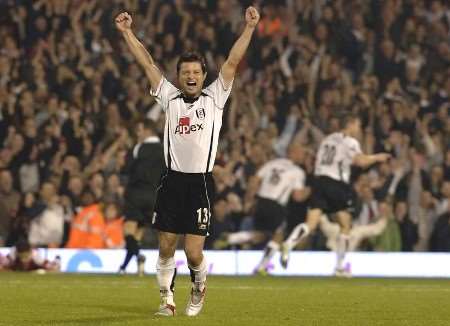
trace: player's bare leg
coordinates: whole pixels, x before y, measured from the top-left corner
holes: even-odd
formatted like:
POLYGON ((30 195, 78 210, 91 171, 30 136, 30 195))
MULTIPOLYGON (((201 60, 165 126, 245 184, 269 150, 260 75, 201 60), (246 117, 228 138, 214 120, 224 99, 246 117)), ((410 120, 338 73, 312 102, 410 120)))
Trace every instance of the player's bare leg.
POLYGON ((289 254, 292 249, 296 247, 299 243, 309 235, 309 233, 316 229, 320 221, 322 214, 322 209, 312 209, 309 210, 306 218, 306 222, 300 224, 295 227, 291 233, 283 243, 281 247, 280 264, 285 268, 287 268, 289 258, 289 254))
POLYGON ((188 234, 185 237, 185 251, 191 276, 192 285, 190 298, 186 308, 186 316, 195 316, 199 314, 202 309, 204 303, 206 291, 207 263, 203 255, 203 249, 205 240, 204 236, 188 234))
POLYGON ((265 247, 263 256, 261 260, 255 269, 255 272, 261 275, 267 275, 267 269, 268 265, 272 258, 274 254, 280 250, 280 246, 283 240, 283 228, 278 228, 275 232, 270 240, 265 247))
POLYGON ((159 310, 155 315, 164 316, 174 316, 175 314, 174 290, 176 273, 176 267, 174 257, 178 237, 175 233, 162 232, 158 232, 159 242, 159 255, 156 267, 157 273, 157 279, 160 289, 160 295, 161 299, 160 303, 159 310))
POLYGON ((346 277, 350 276, 350 272, 344 269, 344 264, 345 256, 349 249, 349 243, 350 241, 349 236, 352 224, 352 219, 351 214, 345 211, 341 211, 336 214, 337 220, 340 226, 340 233, 338 237, 336 255, 337 253, 337 262, 335 272, 335 276, 342 276, 346 277))
POLYGON ((254 243, 255 235, 256 231, 236 231, 238 232, 227 233, 223 232, 219 239, 215 241, 213 245, 214 249, 219 250, 225 249, 226 248, 230 246, 241 245, 250 243, 254 243))

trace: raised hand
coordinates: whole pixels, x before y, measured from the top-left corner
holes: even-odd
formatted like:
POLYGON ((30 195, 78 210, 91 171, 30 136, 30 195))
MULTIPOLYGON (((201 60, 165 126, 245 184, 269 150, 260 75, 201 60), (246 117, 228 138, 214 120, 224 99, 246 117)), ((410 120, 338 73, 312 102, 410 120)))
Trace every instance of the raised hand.
POLYGON ((245 18, 247 25, 251 27, 255 27, 259 21, 260 17, 259 13, 255 7, 251 6, 247 8, 245 14, 245 18))
POLYGON ((116 26, 119 31, 124 32, 130 29, 131 29, 132 20, 131 15, 126 12, 122 12, 124 13, 120 13, 115 19, 116 26))
POLYGON ((378 153, 377 155, 376 153, 377 159, 377 161, 380 162, 385 162, 392 158, 391 154, 387 153, 378 153))

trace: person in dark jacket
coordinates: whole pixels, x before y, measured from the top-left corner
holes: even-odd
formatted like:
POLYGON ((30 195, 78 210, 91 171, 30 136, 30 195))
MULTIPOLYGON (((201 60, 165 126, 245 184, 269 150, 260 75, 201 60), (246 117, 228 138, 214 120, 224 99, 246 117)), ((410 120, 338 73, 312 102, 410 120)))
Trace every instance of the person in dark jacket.
POLYGON ((430 240, 430 251, 437 252, 450 252, 450 212, 447 212, 439 217, 434 227, 430 240))
POLYGON ((414 251, 414 246, 418 240, 418 225, 411 221, 409 216, 408 207, 407 203, 404 201, 400 201, 396 203, 395 210, 395 216, 400 228, 401 238, 401 247, 402 251, 408 251, 406 252, 414 251))
POLYGON ((145 256, 139 254, 140 247, 139 243, 142 239, 146 222, 150 223, 153 215, 153 211, 156 198, 157 188, 163 171, 165 167, 163 147, 156 132, 157 128, 153 121, 147 119, 137 122, 136 131, 138 142, 128 155, 125 170, 128 180, 124 198, 124 216, 125 218, 124 231, 126 247, 126 254, 125 259, 119 270, 120 273, 124 273, 129 262, 133 256, 136 256, 138 261, 138 273, 143 276, 144 268, 145 256))

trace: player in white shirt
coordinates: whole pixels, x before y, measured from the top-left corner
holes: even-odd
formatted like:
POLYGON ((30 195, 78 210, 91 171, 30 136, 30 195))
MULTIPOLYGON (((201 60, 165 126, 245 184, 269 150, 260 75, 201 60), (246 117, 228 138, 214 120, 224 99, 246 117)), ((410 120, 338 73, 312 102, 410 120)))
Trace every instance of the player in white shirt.
POLYGON ((349 243, 348 238, 352 223, 352 213, 355 204, 354 191, 349 183, 352 165, 366 168, 378 162, 385 162, 390 158, 390 154, 383 153, 368 155, 362 153, 357 137, 361 134, 361 122, 358 116, 350 114, 341 119, 341 130, 326 137, 321 143, 317 154, 314 173, 315 177, 310 202, 310 208, 307 215, 306 222, 298 225, 283 243, 280 257, 282 266, 286 267, 289 259, 289 253, 300 241, 317 228, 322 214, 330 215, 335 214, 336 219, 340 226, 339 248, 343 248, 338 254, 337 274, 341 268, 340 264, 344 259, 349 243))
POLYGON ((264 164, 257 172, 250 182, 246 196, 247 205, 254 207, 254 231, 242 231, 228 234, 225 241, 227 245, 235 245, 247 243, 255 244, 259 244, 270 239, 265 247, 264 254, 260 262, 254 272, 265 274, 267 266, 274 254, 278 251, 283 240, 283 234, 287 221, 287 203, 291 198, 298 202, 304 202, 308 197, 310 193, 310 189, 306 185, 306 176, 304 171, 299 165, 303 164, 305 158, 306 152, 303 146, 297 143, 292 143, 288 149, 287 158, 279 158, 273 159, 264 164))
POLYGON ((206 77, 206 66, 202 57, 192 53, 181 55, 177 65, 178 88, 169 82, 162 74, 150 55, 131 30, 132 17, 125 11, 115 18, 117 28, 122 34, 130 50, 145 72, 151 86, 151 94, 162 107, 166 115, 164 138, 164 151, 166 160, 167 172, 162 178, 158 191, 152 223, 153 227, 158 230, 159 244, 159 256, 157 264, 157 278, 160 288, 161 301, 157 315, 168 316, 175 316, 175 305, 173 294, 176 271, 174 256, 178 238, 180 234, 185 236, 185 251, 191 273, 192 286, 190 299, 186 308, 186 315, 195 317, 201 310, 205 299, 207 266, 203 253, 205 238, 208 233, 211 214, 210 202, 213 189, 212 170, 215 159, 224 106, 229 95, 237 68, 247 49, 259 19, 259 12, 253 7, 248 7, 245 13, 246 27, 232 48, 227 59, 221 67, 218 78, 206 88, 202 88, 206 77))

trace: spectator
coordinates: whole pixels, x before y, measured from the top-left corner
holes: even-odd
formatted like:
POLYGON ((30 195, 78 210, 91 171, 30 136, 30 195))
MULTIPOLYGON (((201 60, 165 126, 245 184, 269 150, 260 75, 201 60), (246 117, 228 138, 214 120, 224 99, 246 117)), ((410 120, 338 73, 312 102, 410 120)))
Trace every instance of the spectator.
POLYGON ((374 251, 401 251, 402 247, 401 239, 401 235, 399 226, 393 214, 391 204, 387 203, 383 205, 383 208, 380 212, 380 217, 387 218, 387 224, 383 232, 378 236, 372 240, 374 251))
POLYGON ((105 248, 104 236, 105 228, 105 221, 101 206, 100 204, 92 204, 84 207, 73 219, 71 225, 70 232, 66 248, 83 248, 98 249, 105 248))
POLYGON ((104 208, 105 228, 104 232, 105 242, 105 247, 111 249, 124 248, 125 244, 123 227, 124 219, 120 215, 119 206, 113 202, 108 202, 104 208))
POLYGON ((62 244, 64 231, 64 213, 63 208, 60 204, 55 185, 50 182, 46 182, 42 184, 39 195, 39 201, 34 204, 39 213, 33 217, 30 223, 28 239, 30 245, 37 247, 39 246, 48 247, 58 247, 62 244))
POLYGON ((412 222, 409 216, 408 211, 408 206, 406 202, 397 202, 395 205, 395 217, 400 228, 401 240, 401 251, 413 251, 416 244, 418 240, 418 229, 416 224, 412 222))
POLYGON ((21 196, 13 187, 13 182, 11 172, 4 169, 0 171, 0 246, 5 245, 10 235, 10 231, 11 227, 19 209, 19 204, 21 196))

